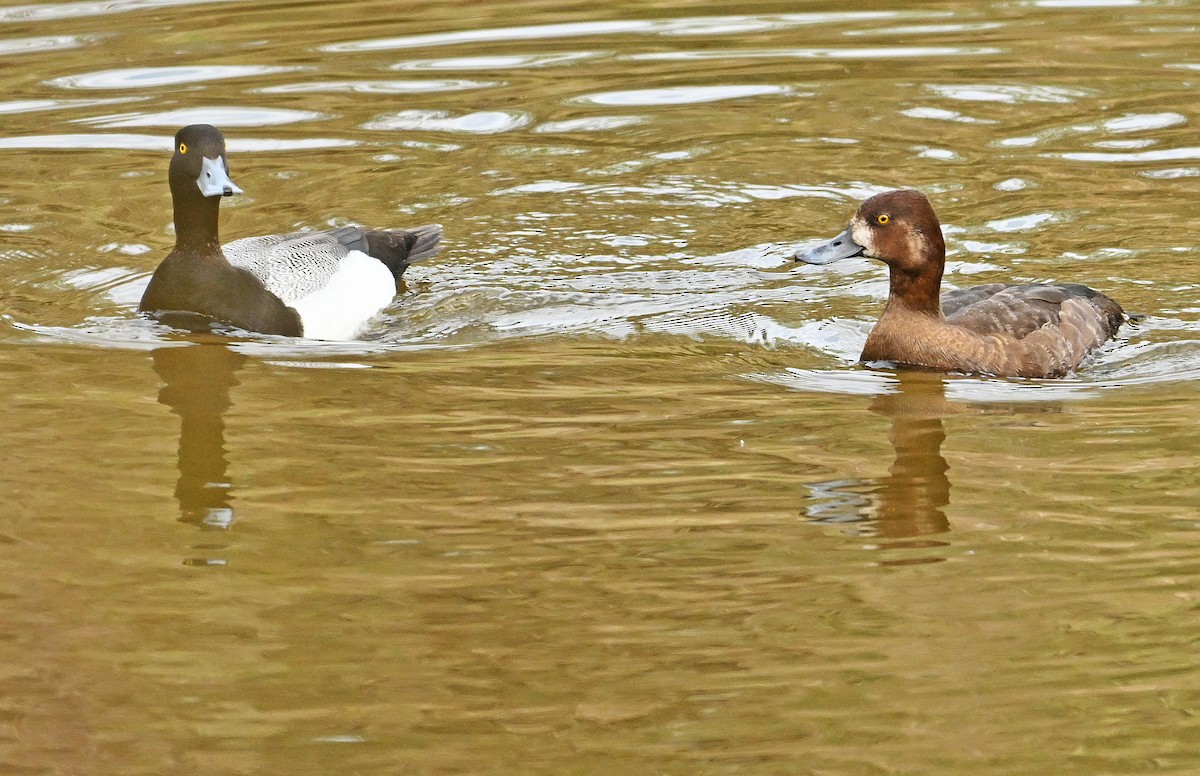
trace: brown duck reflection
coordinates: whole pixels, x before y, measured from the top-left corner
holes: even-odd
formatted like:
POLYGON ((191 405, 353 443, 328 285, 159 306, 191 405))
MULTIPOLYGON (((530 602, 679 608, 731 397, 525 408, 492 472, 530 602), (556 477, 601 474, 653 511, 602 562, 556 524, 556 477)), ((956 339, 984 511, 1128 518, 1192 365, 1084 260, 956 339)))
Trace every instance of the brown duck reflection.
POLYGON ((946 399, 943 376, 934 372, 904 371, 898 373, 898 391, 873 398, 869 410, 891 419, 889 438, 896 456, 887 476, 868 480, 846 480, 809 484, 818 502, 806 511, 811 520, 828 523, 862 523, 863 532, 882 538, 905 538, 945 532, 950 526, 943 510, 950 502, 949 466, 939 451, 946 435, 942 419, 956 411, 946 399))
POLYGON ((208 340, 191 337, 191 345, 162 348, 153 351, 154 368, 164 382, 158 399, 181 418, 178 457, 179 476, 175 490, 182 522, 218 528, 227 528, 233 521, 232 486, 227 473, 228 463, 224 440, 224 414, 231 405, 230 389, 237 384, 235 374, 247 358, 226 346, 227 340, 208 340))

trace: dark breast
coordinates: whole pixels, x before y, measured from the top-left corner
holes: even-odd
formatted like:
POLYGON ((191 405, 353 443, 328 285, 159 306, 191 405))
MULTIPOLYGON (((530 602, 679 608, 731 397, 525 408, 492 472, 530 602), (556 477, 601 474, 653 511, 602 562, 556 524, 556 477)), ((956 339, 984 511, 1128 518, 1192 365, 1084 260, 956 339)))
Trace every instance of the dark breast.
POLYGON ((265 289, 261 281, 249 272, 232 266, 219 254, 191 254, 174 251, 156 269, 139 305, 139 310, 151 314, 169 324, 191 329, 207 329, 206 318, 235 326, 250 331, 288 336, 302 336, 303 330, 299 314, 265 289))

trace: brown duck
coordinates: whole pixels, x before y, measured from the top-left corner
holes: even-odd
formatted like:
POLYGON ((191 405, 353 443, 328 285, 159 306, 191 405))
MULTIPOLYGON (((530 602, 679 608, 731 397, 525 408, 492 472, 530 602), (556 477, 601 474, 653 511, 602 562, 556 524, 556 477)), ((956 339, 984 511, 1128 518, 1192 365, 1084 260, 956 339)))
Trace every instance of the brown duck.
POLYGON ((860 255, 881 260, 889 266, 890 284, 887 305, 869 335, 860 357, 861 361, 885 361, 946 371, 1022 377, 1059 377, 1077 367, 1086 356, 1115 334, 1127 317, 1118 303, 1101 293, 1081 284, 990 284, 939 294, 945 259, 945 247, 938 219, 925 194, 915 190, 898 190, 875 195, 862 204, 844 232, 829 241, 796 254, 796 260, 818 265, 860 255))

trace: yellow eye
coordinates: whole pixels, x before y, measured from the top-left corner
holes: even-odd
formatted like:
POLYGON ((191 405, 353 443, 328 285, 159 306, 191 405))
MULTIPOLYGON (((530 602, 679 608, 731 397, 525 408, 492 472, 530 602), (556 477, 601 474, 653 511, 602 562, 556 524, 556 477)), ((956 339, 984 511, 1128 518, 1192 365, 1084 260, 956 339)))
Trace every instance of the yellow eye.
POLYGON ((188 149, 186 143, 180 143, 178 150, 180 154, 186 154, 188 149))
POLYGON ((878 224, 882 225, 886 225, 890 220, 890 216, 886 214, 882 214, 877 216, 876 220, 878 224))

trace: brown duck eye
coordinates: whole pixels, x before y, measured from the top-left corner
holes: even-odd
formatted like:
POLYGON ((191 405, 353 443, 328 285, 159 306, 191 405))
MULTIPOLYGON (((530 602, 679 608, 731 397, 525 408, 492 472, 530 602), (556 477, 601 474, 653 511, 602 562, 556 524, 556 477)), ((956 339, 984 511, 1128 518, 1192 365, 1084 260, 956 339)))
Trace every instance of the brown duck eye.
POLYGON ((890 220, 890 216, 886 214, 882 214, 877 216, 876 220, 878 224, 882 225, 886 225, 890 220))
POLYGON ((184 143, 180 143, 178 148, 179 154, 187 154, 187 145, 184 143))

